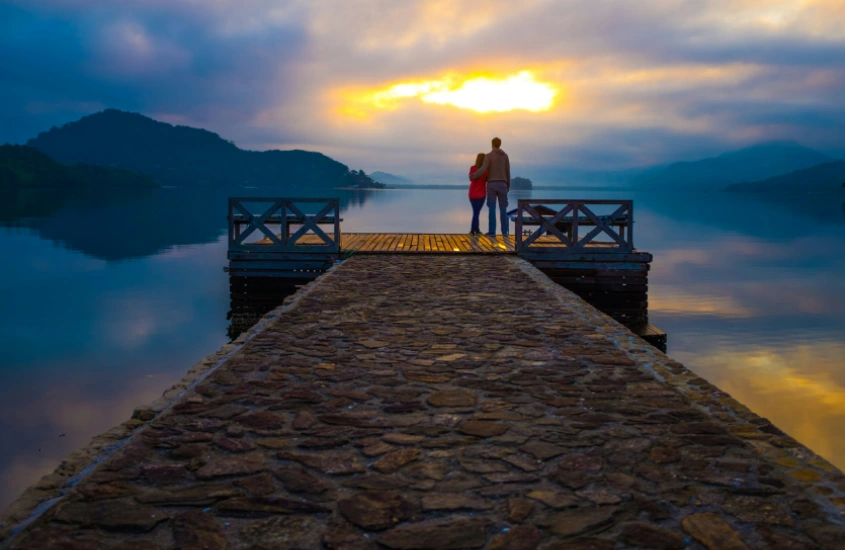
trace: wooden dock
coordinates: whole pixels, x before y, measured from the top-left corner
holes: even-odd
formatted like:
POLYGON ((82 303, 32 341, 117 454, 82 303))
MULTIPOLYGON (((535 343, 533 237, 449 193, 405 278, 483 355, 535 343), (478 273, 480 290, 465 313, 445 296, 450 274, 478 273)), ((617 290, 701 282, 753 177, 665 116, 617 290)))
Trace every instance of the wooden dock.
POLYGON ((479 255, 513 255, 529 261, 556 282, 571 290, 605 313, 624 324, 661 350, 666 350, 666 334, 648 323, 648 272, 653 255, 634 249, 634 206, 631 200, 518 200, 513 235, 491 237, 462 234, 364 233, 342 233, 339 199, 262 198, 231 198, 229 202, 229 264, 227 268, 231 278, 232 317, 240 328, 248 327, 257 316, 277 305, 280 292, 290 294, 299 286, 317 277, 338 261, 356 255, 384 254, 479 255))
MULTIPOLYGON (((391 233, 343 233, 340 239, 340 252, 371 253, 393 253, 488 254, 517 254, 516 237, 512 235, 489 237, 482 235, 455 234, 391 233)), ((556 237, 545 236, 537 239, 532 249, 558 249, 560 242, 556 237)), ((615 251, 612 243, 591 243, 585 246, 581 255, 597 254, 606 249, 615 251)), ((323 241, 315 235, 306 235, 298 239, 296 246, 319 246, 323 241)), ((643 253, 635 251, 627 255, 629 261, 645 261, 649 258, 643 253)), ((266 237, 254 243, 259 246, 268 246, 273 243, 266 237)), ((574 254, 570 253, 566 257, 571 259, 574 254)))

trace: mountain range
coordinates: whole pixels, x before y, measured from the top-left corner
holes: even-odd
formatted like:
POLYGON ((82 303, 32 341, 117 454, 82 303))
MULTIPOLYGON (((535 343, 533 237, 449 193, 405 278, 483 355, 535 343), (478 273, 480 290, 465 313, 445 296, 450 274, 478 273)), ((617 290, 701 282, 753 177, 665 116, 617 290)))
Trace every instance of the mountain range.
MULTIPOLYGON (((207 130, 169 124, 135 113, 108 109, 41 133, 26 144, 67 165, 86 165, 75 170, 92 172, 92 166, 108 167, 111 171, 119 168, 147 174, 160 185, 190 187, 286 187, 301 191, 351 187, 358 188, 411 185, 416 182, 404 177, 379 171, 368 176, 320 153, 299 150, 285 151, 274 150, 261 152, 240 149, 234 144, 207 130)), ((760 144, 710 158, 636 170, 589 173, 568 168, 536 167, 533 172, 551 171, 556 181, 580 181, 589 175, 596 184, 648 189, 655 188, 718 190, 741 184, 743 190, 765 190, 772 186, 778 189, 811 190, 831 189, 830 178, 836 179, 837 166, 821 168, 838 160, 832 156, 789 141, 760 144), (794 175, 815 167, 819 169, 794 175)), ((1 181, 12 181, 6 169, 0 172, 1 181)))
POLYGON ((387 185, 411 185, 415 182, 407 177, 399 176, 381 171, 375 171, 370 174, 370 177, 377 182, 387 185))
POLYGON ((65 164, 82 163, 115 166, 148 174, 162 185, 194 187, 215 186, 283 186, 324 189, 349 185, 359 175, 351 176, 347 166, 320 153, 297 150, 287 151, 274 150, 262 152, 243 150, 216 134, 205 130, 160 122, 139 114, 108 109, 42 133, 26 143, 65 164))
POLYGON ((790 191, 798 189, 805 191, 828 191, 833 189, 845 187, 845 161, 839 160, 796 171, 757 182, 732 184, 724 190, 729 191, 790 191))
POLYGON ((836 160, 825 154, 790 141, 759 144, 710 158, 689 162, 678 162, 661 169, 652 169, 643 174, 634 177, 629 181, 637 187, 644 188, 665 186, 702 189, 722 189, 731 184, 760 181, 836 160))

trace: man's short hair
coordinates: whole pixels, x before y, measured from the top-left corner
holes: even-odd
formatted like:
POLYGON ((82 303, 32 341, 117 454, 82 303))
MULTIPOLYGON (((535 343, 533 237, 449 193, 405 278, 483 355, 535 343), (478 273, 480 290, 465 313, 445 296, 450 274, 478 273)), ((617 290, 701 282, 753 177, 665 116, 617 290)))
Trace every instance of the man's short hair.
POLYGON ((501 139, 497 137, 494 137, 492 140, 492 146, 495 148, 499 148, 501 145, 501 139))

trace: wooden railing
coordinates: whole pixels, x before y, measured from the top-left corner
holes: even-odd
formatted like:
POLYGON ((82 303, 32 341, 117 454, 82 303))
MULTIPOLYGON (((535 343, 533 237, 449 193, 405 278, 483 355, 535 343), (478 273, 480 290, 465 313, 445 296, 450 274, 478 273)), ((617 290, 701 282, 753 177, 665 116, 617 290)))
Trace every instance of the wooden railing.
POLYGON ((557 200, 519 199, 515 222, 515 247, 517 252, 536 251, 550 251, 563 248, 576 252, 605 253, 630 253, 634 251, 633 238, 633 200, 557 200), (603 205, 618 206, 610 215, 599 215, 590 209, 589 205, 603 205), (539 227, 528 236, 524 237, 522 228, 527 225, 539 227), (600 235, 610 237, 610 241, 596 241, 600 235), (551 209, 546 205, 560 205, 560 210, 551 209), (582 235, 581 230, 585 227, 592 227, 589 231, 582 235), (553 239, 545 238, 538 242, 544 235, 553 239))
POLYGON ((228 242, 230 251, 259 252, 306 252, 339 253, 341 240, 339 199, 238 197, 229 199, 228 222, 228 242), (321 244, 298 244, 299 240, 310 231, 319 238, 321 244), (248 210, 244 203, 262 203, 269 206, 259 215, 248 210), (315 214, 305 214, 298 205, 307 204, 317 204, 319 211, 315 214), (262 240, 248 242, 247 239, 257 233, 264 236, 262 240), (332 238, 319 226, 332 225, 332 238), (279 226, 278 234, 267 226, 279 226), (293 232, 292 226, 301 226, 293 232))

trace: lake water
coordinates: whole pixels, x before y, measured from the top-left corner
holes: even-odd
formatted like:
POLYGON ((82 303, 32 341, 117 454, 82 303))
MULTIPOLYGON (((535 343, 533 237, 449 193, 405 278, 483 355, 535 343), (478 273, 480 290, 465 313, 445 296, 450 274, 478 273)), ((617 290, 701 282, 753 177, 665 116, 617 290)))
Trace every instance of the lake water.
MULTIPOLYGON (((201 191, 166 189, 95 197, 54 192, 0 193, 0 289, 0 508, 95 435, 128 418, 135 406, 150 402, 181 377, 191 365, 227 342, 229 295, 226 265, 226 197, 230 195, 290 195, 280 190, 201 191)), ((669 334, 669 354, 845 470, 845 285, 845 194, 770 197, 735 194, 546 189, 510 195, 515 206, 515 198, 634 198, 637 248, 654 254, 649 291, 650 321, 669 334)), ((470 210, 464 189, 405 189, 329 193, 342 199, 344 232, 468 232, 470 210)))

